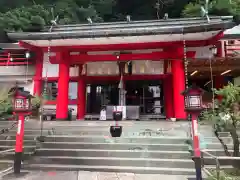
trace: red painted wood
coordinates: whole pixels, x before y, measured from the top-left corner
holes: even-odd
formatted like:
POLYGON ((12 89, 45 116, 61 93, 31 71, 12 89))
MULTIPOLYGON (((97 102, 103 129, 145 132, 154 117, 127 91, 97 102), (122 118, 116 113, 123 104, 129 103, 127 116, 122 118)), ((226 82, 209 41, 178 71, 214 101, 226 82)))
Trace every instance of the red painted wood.
POLYGON ((23 152, 23 148, 24 134, 24 124, 25 116, 23 114, 19 114, 18 117, 18 127, 16 135, 16 141, 15 148, 15 152, 23 152))
POLYGON ((164 97, 165 113, 166 119, 169 119, 174 117, 173 104, 173 91, 172 76, 169 76, 163 80, 163 85, 164 97))
MULTIPOLYGON (((115 44, 111 44, 101 45, 103 44, 97 45, 83 45, 63 46, 59 46, 51 47, 51 51, 54 52, 58 52, 64 50, 72 51, 76 50, 80 52, 95 51, 102 51, 123 50, 133 50, 140 49, 138 50, 145 49, 157 49, 167 47, 175 47, 175 48, 183 45, 183 41, 173 41, 168 42, 159 42, 129 43, 115 44)), ((207 40, 186 41, 186 45, 189 47, 194 47, 207 46, 213 44, 222 38, 224 34, 222 33, 225 31, 220 31, 217 35, 207 40)), ((39 48, 23 41, 19 41, 19 45, 25 48, 30 49, 34 49, 39 48)), ((47 47, 39 47, 42 48, 46 52, 48 47, 47 47)))
MULTIPOLYGON (((110 61, 120 61, 139 60, 152 60, 157 61, 167 59, 181 59, 179 58, 183 57, 183 51, 182 54, 176 54, 172 52, 163 52, 142 53, 136 54, 120 54, 118 59, 117 56, 113 55, 89 55, 85 54, 73 55, 70 56, 70 60, 71 64, 82 64, 83 62, 110 61)), ((50 62, 53 64, 59 64, 59 58, 58 58, 55 56, 51 56, 50 58, 50 62)), ((187 53, 187 57, 191 58, 195 56, 196 52, 194 51, 190 51, 188 52, 187 53)))
MULTIPOLYGON (((26 60, 27 62, 27 59, 25 58, 16 58, 12 57, 13 61, 13 62, 19 60, 26 60)), ((9 61, 11 59, 8 58, 0 57, 0 61, 9 61)))
POLYGON ((191 114, 192 118, 192 126, 193 140, 193 144, 194 156, 197 157, 201 157, 200 142, 198 130, 198 115, 194 113, 191 114))
POLYGON ((78 97, 77 112, 77 119, 80 120, 84 120, 86 109, 86 84, 84 79, 80 77, 78 83, 78 97))
MULTIPOLYGON (((44 103, 47 105, 56 105, 57 104, 57 100, 49 100, 44 103)), ((77 105, 77 100, 68 100, 68 105, 77 105)))
POLYGON ((39 50, 35 53, 36 55, 36 62, 35 69, 34 84, 34 92, 33 90, 34 95, 40 96, 42 92, 42 79, 43 63, 43 52, 39 50))
MULTIPOLYGON (((64 63, 60 63, 59 66, 59 71, 58 88, 57 104, 56 109, 56 117, 57 119, 61 119, 63 120, 67 119, 68 115, 68 99, 69 81, 69 69, 70 69, 68 64, 64 63)), ((63 56, 62 58, 67 58, 63 56)))
POLYGON ((23 65, 28 65, 26 64, 30 65, 34 63, 30 62, 2 62, 1 61, 0 66, 10 66, 23 65))
MULTIPOLYGON (((168 74, 162 74, 158 75, 124 75, 124 80, 155 80, 164 78, 170 75, 168 74)), ((89 82, 104 81, 118 81, 120 78, 120 76, 116 76, 116 75, 114 76, 82 76, 84 80, 89 82)), ((47 78, 49 82, 54 82, 58 81, 59 77, 49 77, 47 78)), ((72 82, 78 82, 79 77, 71 77, 68 79, 72 82)), ((41 79, 44 80, 44 77, 41 79)))
MULTIPOLYGON (((185 77, 183 60, 172 60, 171 62, 172 66, 173 88, 173 98, 174 110, 175 118, 180 119, 186 119, 186 114, 184 108, 185 107, 184 96, 180 94, 185 90, 185 77)), ((182 48, 178 48, 176 52, 177 53, 182 51, 182 48)))

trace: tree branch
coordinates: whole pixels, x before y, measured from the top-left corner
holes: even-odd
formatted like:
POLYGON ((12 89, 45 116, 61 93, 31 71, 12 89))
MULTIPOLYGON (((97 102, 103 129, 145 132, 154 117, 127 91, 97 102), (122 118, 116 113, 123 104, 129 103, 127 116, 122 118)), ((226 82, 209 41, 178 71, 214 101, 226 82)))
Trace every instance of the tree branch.
POLYGON ((230 152, 229 151, 227 146, 222 139, 222 137, 221 139, 217 130, 214 131, 215 135, 221 144, 223 148, 226 155, 227 156, 231 156, 230 152))

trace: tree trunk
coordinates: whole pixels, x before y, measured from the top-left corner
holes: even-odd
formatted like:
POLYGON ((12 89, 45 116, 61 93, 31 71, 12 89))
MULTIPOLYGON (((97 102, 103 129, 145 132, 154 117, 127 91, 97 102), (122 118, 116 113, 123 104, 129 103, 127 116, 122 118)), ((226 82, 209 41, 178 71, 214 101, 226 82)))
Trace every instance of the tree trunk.
POLYGON ((222 139, 221 137, 220 139, 220 137, 217 130, 215 130, 214 134, 215 132, 215 135, 221 144, 223 148, 226 155, 227 156, 231 156, 230 152, 229 151, 227 146, 222 139))
MULTIPOLYGON (((240 143, 238 138, 239 138, 237 133, 237 129, 235 128, 233 128, 230 132, 233 142, 233 148, 234 152, 233 153, 233 157, 240 157, 239 147, 240 143)), ((240 168, 240 160, 234 160, 233 162, 233 166, 236 168, 240 168)))

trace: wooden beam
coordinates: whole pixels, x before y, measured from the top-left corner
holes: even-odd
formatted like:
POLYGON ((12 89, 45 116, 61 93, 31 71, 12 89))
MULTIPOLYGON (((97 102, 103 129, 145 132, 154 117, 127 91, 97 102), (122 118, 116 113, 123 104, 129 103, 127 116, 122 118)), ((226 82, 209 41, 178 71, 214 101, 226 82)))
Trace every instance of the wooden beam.
MULTIPOLYGON (((234 71, 235 70, 240 70, 240 66, 213 66, 212 69, 213 72, 222 72, 230 69, 234 71)), ((210 72, 210 67, 204 66, 197 66, 193 67, 195 66, 191 66, 189 67, 188 68, 188 72, 193 72, 197 70, 197 71, 202 72, 210 72)))
MULTIPOLYGON (((140 60, 150 60, 157 61, 167 59, 181 59, 183 58, 183 54, 180 54, 172 52, 172 53, 162 51, 160 52, 145 53, 131 54, 121 54, 117 56, 118 55, 89 55, 85 54, 71 55, 70 56, 68 60, 72 64, 81 64, 87 62, 109 61, 121 61, 140 60)), ((59 59, 55 56, 51 56, 50 58, 50 62, 54 64, 58 64, 59 63, 59 59)), ((194 57, 195 55, 195 51, 191 51, 187 52, 187 57, 194 57)))

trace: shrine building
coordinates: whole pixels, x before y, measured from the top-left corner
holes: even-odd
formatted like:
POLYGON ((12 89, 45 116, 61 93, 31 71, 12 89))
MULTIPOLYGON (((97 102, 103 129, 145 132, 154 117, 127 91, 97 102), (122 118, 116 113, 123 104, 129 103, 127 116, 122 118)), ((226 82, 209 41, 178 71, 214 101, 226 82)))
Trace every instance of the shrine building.
POLYGON ((117 105, 126 106, 126 119, 134 119, 131 114, 139 113, 140 117, 163 119, 175 118, 180 121, 186 119, 186 114, 184 110, 184 98, 181 94, 187 84, 195 83, 202 87, 207 86, 211 80, 210 75, 210 60, 211 62, 211 72, 214 78, 214 87, 219 88, 229 79, 239 76, 239 67, 238 62, 231 59, 226 60, 225 40, 222 40, 225 30, 235 26, 233 17, 211 17, 209 22, 204 18, 193 18, 141 21, 84 24, 64 25, 55 25, 50 32, 50 27, 46 27, 40 32, 12 32, 6 34, 8 40, 16 43, 4 48, 0 43, 0 47, 5 50, 1 56, 1 68, 7 68, 0 72, 0 81, 16 81, 34 95, 41 95, 45 90, 47 102, 45 106, 56 108, 56 119, 63 120, 68 117, 68 108, 72 107, 78 120, 89 118, 98 117, 102 109, 117 105), (22 57, 27 52, 29 57, 22 57))

